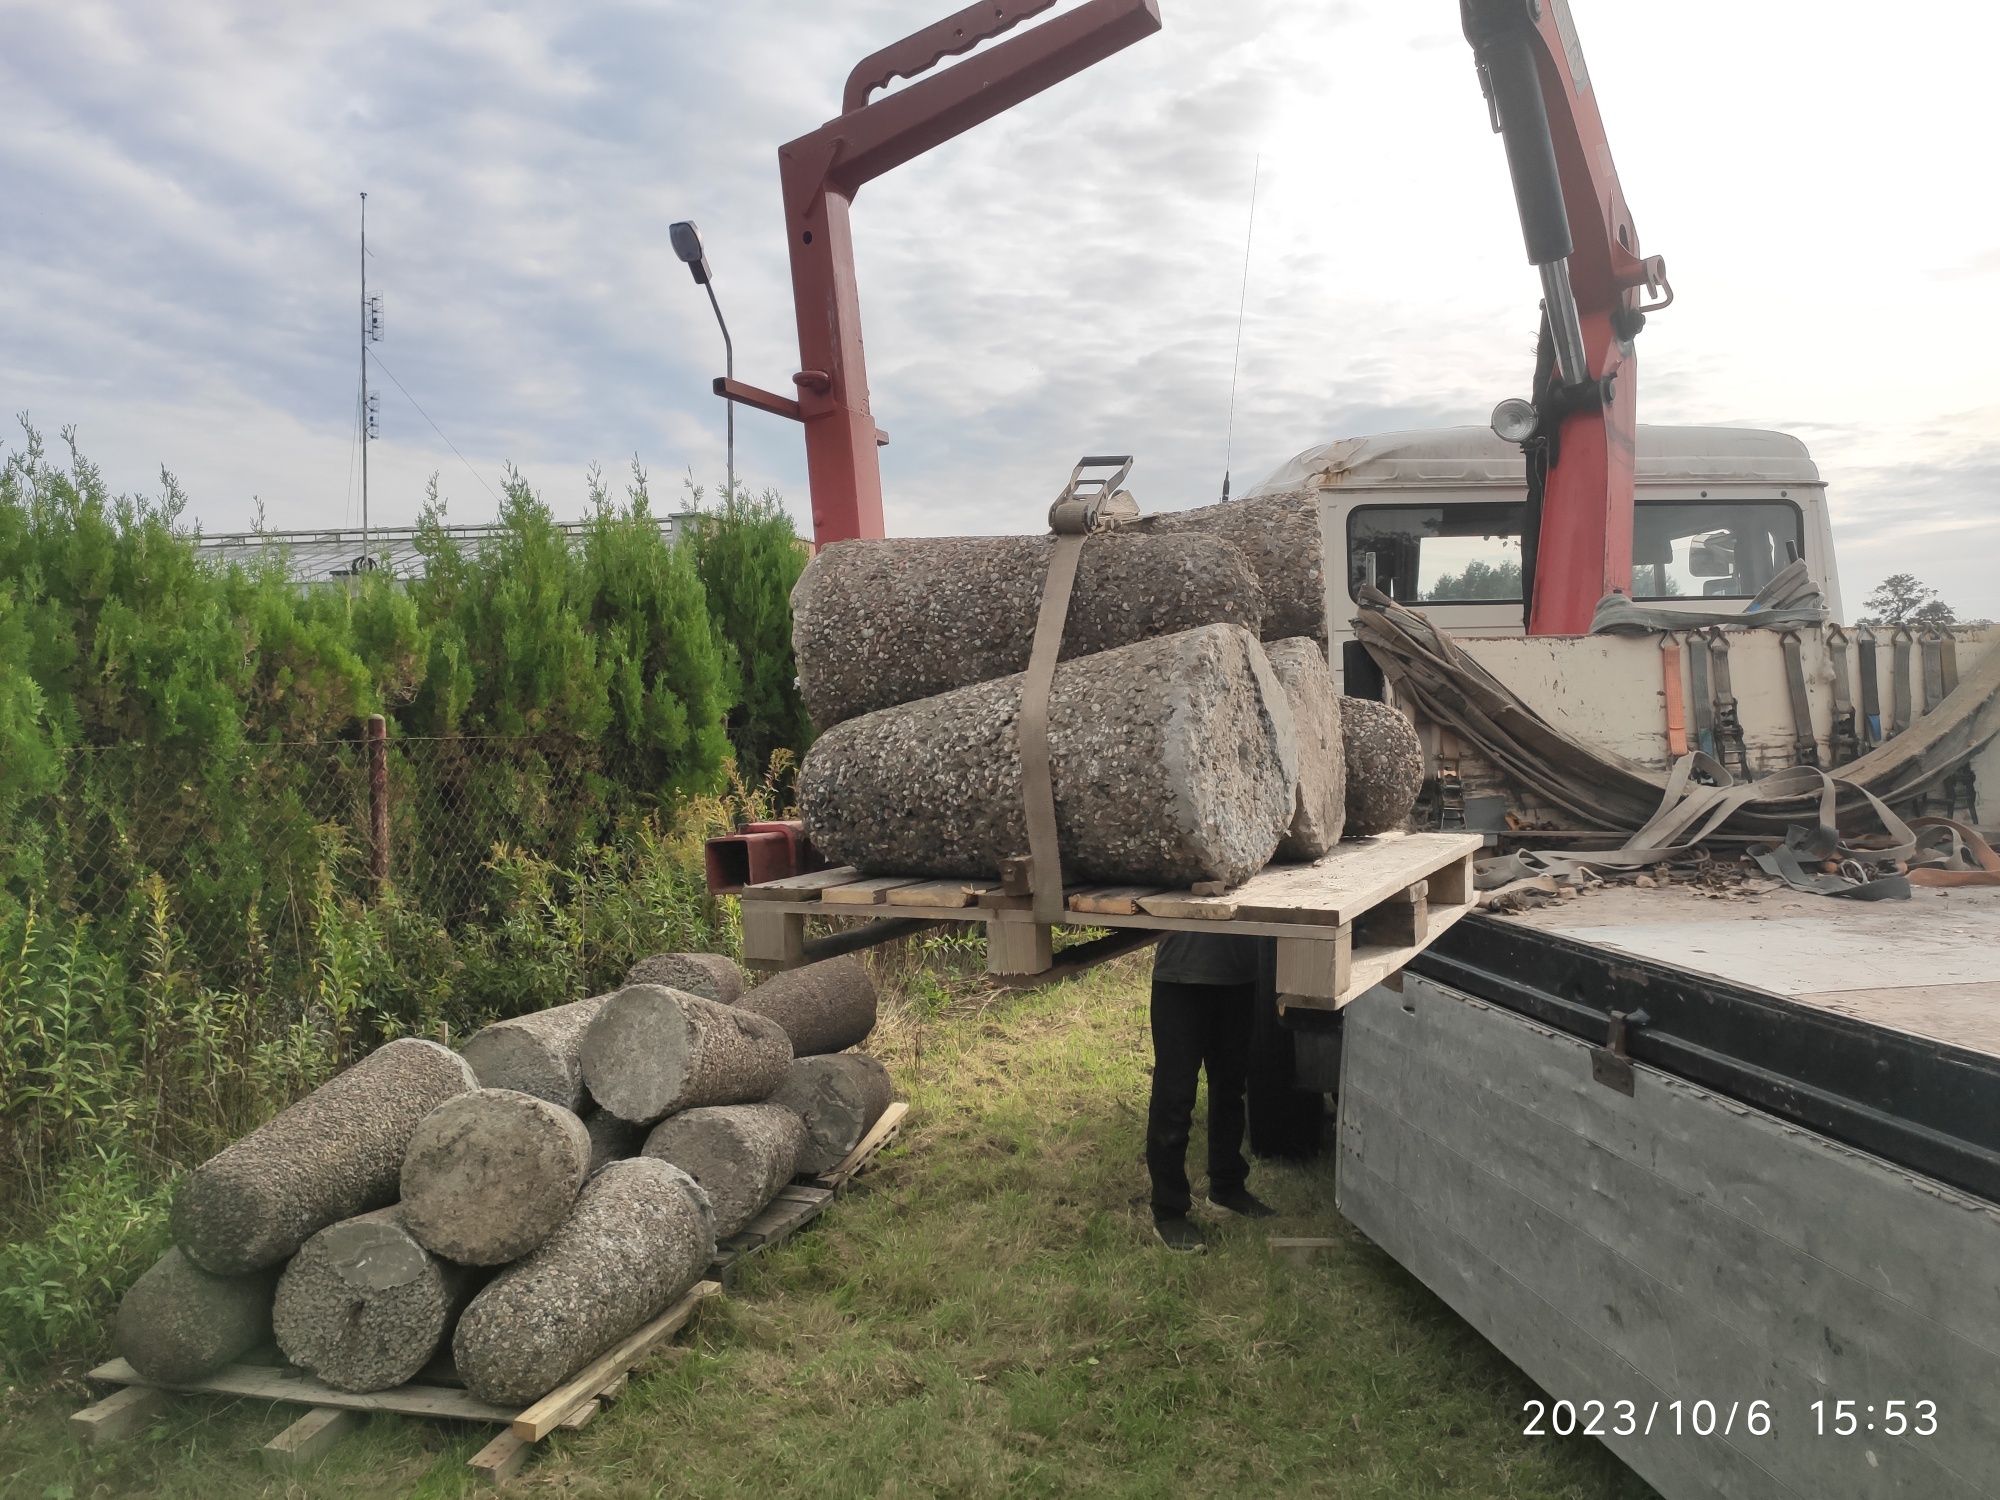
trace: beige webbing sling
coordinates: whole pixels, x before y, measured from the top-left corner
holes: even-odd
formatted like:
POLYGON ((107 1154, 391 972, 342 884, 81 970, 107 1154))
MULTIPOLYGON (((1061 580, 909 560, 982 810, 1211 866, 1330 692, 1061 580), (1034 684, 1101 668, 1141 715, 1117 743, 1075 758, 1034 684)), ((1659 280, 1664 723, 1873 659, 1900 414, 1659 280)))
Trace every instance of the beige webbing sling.
POLYGON ((1133 458, 1126 456, 1086 456, 1078 462, 1065 489, 1050 510, 1050 526, 1054 539, 1019 707, 1017 740, 1021 766, 1023 807, 1028 841, 1029 884, 1034 920, 1047 924, 1061 920, 1064 891, 1048 737, 1049 700, 1083 543, 1091 534, 1137 517, 1137 503, 1118 487, 1130 472, 1133 458), (1085 475, 1085 470, 1116 468, 1111 477, 1085 475))

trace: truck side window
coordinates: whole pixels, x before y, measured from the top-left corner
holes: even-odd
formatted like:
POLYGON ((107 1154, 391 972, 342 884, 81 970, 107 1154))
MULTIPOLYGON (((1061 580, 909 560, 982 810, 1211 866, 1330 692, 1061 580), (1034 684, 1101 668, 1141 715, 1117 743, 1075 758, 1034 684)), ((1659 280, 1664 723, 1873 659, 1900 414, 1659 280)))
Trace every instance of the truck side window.
POLYGON ((1351 595, 1370 579, 1399 603, 1518 602, 1522 596, 1522 561, 1520 541, 1524 505, 1510 502, 1425 506, 1363 506, 1350 513, 1347 537, 1351 595))
POLYGON ((1633 592, 1638 599, 1691 598, 1747 598, 1759 592, 1787 563, 1804 554, 1804 523, 1801 509, 1785 501, 1640 502, 1635 509, 1633 592))

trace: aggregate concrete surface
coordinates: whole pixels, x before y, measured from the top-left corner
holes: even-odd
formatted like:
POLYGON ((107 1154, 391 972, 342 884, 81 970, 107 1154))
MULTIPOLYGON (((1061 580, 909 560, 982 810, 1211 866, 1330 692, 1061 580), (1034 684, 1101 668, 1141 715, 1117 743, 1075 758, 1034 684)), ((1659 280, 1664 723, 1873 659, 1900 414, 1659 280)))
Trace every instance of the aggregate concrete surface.
POLYGON ((1150 514, 1133 523, 1132 529, 1143 535, 1166 536, 1200 535, 1227 541, 1243 554, 1264 596, 1264 613, 1260 636, 1267 641, 1302 636, 1325 643, 1327 637, 1324 555, 1317 493, 1298 491, 1284 494, 1236 500, 1188 510, 1150 514))
POLYGON ((478 1087, 473 1070, 459 1055, 432 1041, 403 1037, 387 1043, 197 1168, 176 1194, 171 1217, 174 1240, 200 1267, 218 1274, 238 1274, 283 1262, 319 1229, 395 1201, 404 1154, 419 1123, 440 1103, 478 1087))
POLYGON ((793 1063, 788 1077, 770 1101, 795 1113, 804 1123, 807 1141, 796 1170, 813 1175, 827 1172, 844 1160, 859 1144, 893 1100, 893 1082, 884 1064, 868 1054, 847 1052, 799 1059, 793 1063))
POLYGON ((506 1089, 483 1089, 446 1101, 421 1122, 410 1143, 400 1175, 402 1223, 423 1246, 462 1265, 494 1266, 515 1260, 539 1244, 568 1213, 588 1171, 591 1139, 581 1119, 569 1110, 529 1094, 506 1089))
POLYGON ((1299 751, 1298 793, 1293 821, 1276 854, 1281 861, 1313 861, 1331 852, 1341 839, 1345 820, 1346 776, 1338 690, 1321 646, 1310 638, 1296 637, 1269 644, 1265 650, 1273 670, 1286 690, 1299 751))
POLYGON ((645 1124, 682 1109, 705 1105, 753 1102, 767 1098, 784 1078, 793 1054, 783 1027, 762 1015, 662 986, 643 984, 623 988, 599 1014, 585 1038, 582 1060, 588 1090, 600 1106, 629 1121, 645 1124))
MULTIPOLYGON (((1287 698, 1257 641, 1239 625, 1212 625, 1062 663, 1054 674, 1048 715, 1051 770, 1064 879, 1177 886, 1201 880, 1239 882, 1266 864, 1292 821, 1297 785, 1297 750, 1287 698)), ((798 796, 808 835, 828 857, 870 873, 994 878, 1004 860, 1028 852, 1017 736, 1022 678, 1014 675, 850 720, 824 733, 806 755, 798 796)))
POLYGON ((174 1383, 193 1382, 264 1343, 271 1336, 274 1268, 233 1277, 208 1273, 177 1249, 171 1249, 133 1284, 119 1305, 113 1332, 114 1350, 146 1378, 174 1383))
POLYGON ((452 1338, 456 1367, 474 1395, 496 1403, 525 1405, 538 1399, 622 1338, 659 1315, 698 1281, 716 1251, 715 1218, 705 1193, 686 1173, 664 1161, 641 1157, 609 1164, 588 1180, 569 1217, 539 1248, 495 1276, 467 1307, 452 1338))
POLYGON ((523 1091, 573 1111, 582 1105, 584 1094, 579 1058, 583 1035, 609 993, 500 1021, 479 1030, 459 1050, 472 1066, 482 1086, 523 1091))
POLYGON ((770 1102, 694 1108, 667 1118, 651 1130, 641 1154, 669 1162, 687 1172, 707 1191, 714 1209, 717 1239, 725 1240, 748 1224, 795 1174, 807 1144, 807 1129, 798 1115, 781 1104, 770 1102))
POLYGON ((1339 705, 1346 773, 1347 837, 1361 837, 1405 829, 1424 777, 1422 746, 1411 721, 1394 707, 1372 700, 1343 696, 1339 705))
POLYGON ((665 953, 643 958, 633 965, 623 982, 627 985, 652 984, 680 990, 726 1004, 735 1002, 745 991, 747 980, 741 968, 727 956, 704 953, 665 953))
MULTIPOLYGON (((836 543, 817 554, 793 590, 793 643, 803 693, 815 724, 823 730, 858 715, 1026 670, 1054 541, 1048 535, 870 540, 836 543)), ((1113 532, 1090 537, 1083 545, 1060 652, 1064 660, 1220 621, 1257 629, 1266 603, 1244 555, 1223 541, 1199 535, 1144 537, 1113 532)))
POLYGON ((469 1290, 472 1278, 463 1269, 431 1253, 409 1233, 398 1207, 392 1206, 326 1228, 309 1239, 280 1276, 271 1320, 278 1345, 288 1360, 338 1390, 369 1393, 411 1381, 436 1354, 469 1290))

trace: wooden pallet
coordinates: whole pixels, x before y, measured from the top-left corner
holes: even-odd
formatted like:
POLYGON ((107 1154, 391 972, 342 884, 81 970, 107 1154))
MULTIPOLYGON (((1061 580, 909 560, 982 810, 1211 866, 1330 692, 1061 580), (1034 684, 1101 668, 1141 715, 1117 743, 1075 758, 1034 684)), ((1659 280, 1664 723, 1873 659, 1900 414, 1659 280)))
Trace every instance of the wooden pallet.
POLYGON ((972 922, 986 927, 988 973, 1006 982, 1047 982, 1143 946, 1166 932, 1188 931, 1276 938, 1280 1005, 1289 1012, 1333 1011, 1392 974, 1474 906, 1472 857, 1484 844, 1479 834, 1423 833, 1351 841, 1312 865, 1273 865, 1231 890, 1172 890, 1141 886, 1076 886, 1066 892, 1063 920, 1054 925, 1034 922, 1029 899, 995 881, 865 877, 849 866, 749 887, 740 892, 745 962, 762 969, 784 969, 907 933, 912 922, 972 922), (1108 936, 1055 954, 1052 943, 1053 926, 1110 929, 1108 936), (870 925, 815 939, 807 933, 812 919, 870 919, 870 925))
POLYGON ((70 1417, 71 1434, 87 1446, 115 1441, 145 1430, 171 1395, 191 1393, 270 1400, 307 1409, 262 1448, 267 1465, 282 1468, 313 1463, 372 1412, 394 1412, 413 1417, 483 1423, 505 1428, 468 1461, 479 1478, 496 1483, 520 1471, 535 1446, 553 1432, 581 1428, 618 1397, 635 1368, 674 1337, 707 1297, 720 1294, 748 1257, 779 1245, 817 1218, 898 1137, 909 1106, 896 1100, 851 1154, 828 1173, 786 1186, 750 1224, 719 1247, 705 1278, 665 1313, 605 1353, 570 1380, 523 1411, 486 1402, 465 1391, 445 1353, 412 1382, 383 1392, 355 1393, 337 1391, 285 1363, 275 1349, 265 1351, 262 1362, 233 1363, 199 1381, 181 1385, 151 1381, 119 1358, 88 1371, 88 1378, 120 1388, 70 1417))
POLYGON ((144 1429, 169 1395, 195 1393, 268 1400, 308 1408, 263 1448, 266 1463, 280 1468, 314 1461, 370 1412, 393 1412, 408 1416, 498 1425, 505 1428, 469 1460, 469 1466, 482 1480, 499 1481, 520 1470, 533 1446, 556 1431, 581 1428, 621 1393, 632 1371, 679 1332, 707 1298, 723 1291, 718 1281, 704 1279, 661 1315, 626 1338, 525 1410, 484 1402, 433 1368, 424 1379, 381 1392, 355 1393, 337 1390, 286 1364, 233 1363, 195 1382, 176 1384, 149 1380, 121 1358, 91 1369, 88 1378, 122 1388, 70 1417, 70 1432, 86 1445, 114 1441, 144 1429))

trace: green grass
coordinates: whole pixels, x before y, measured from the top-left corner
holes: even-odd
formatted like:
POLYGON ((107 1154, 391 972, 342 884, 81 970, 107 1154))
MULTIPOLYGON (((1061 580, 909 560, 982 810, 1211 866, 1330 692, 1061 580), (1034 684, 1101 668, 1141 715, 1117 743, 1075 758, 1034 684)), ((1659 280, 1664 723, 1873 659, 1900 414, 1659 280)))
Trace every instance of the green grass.
MULTIPOLYGON (((1141 959, 1044 991, 1010 996, 912 985, 877 1037, 913 1108, 901 1142, 820 1223, 753 1266, 728 1298, 709 1304, 677 1353, 657 1363, 586 1430, 553 1439, 516 1483, 523 1492, 566 1496, 1271 1495, 1637 1500, 1651 1493, 1593 1441, 1528 1439, 1518 1433, 1530 1383, 1426 1291, 1336 1218, 1330 1166, 1257 1168, 1252 1183, 1284 1211, 1272 1225, 1219 1227, 1207 1257, 1170 1257, 1150 1242, 1140 1155, 1148 1068, 1141 959), (1302 1270, 1272 1258, 1263 1243, 1269 1232, 1334 1236, 1339 1245, 1302 1270)), ((132 1493, 205 1500, 244 1495, 452 1495, 474 1489, 463 1464, 488 1433, 379 1417, 310 1470, 283 1478, 262 1470, 256 1449, 297 1411, 253 1402, 177 1401, 149 1435, 91 1454, 75 1447, 62 1424, 85 1394, 75 1381, 6 1395, 0 1412, 0 1494, 62 1500, 132 1493)))

